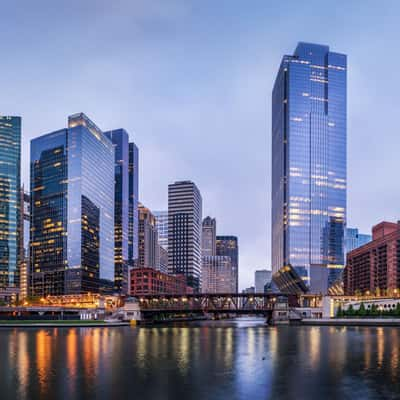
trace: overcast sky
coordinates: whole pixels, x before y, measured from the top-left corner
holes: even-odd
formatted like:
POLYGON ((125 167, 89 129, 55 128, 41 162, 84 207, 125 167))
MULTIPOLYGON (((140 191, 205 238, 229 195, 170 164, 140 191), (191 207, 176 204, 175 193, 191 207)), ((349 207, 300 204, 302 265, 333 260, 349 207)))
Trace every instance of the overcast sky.
POLYGON ((176 180, 189 179, 197 184, 203 196, 203 215, 216 216, 218 234, 238 235, 240 245, 240 288, 253 284, 255 268, 270 268, 271 93, 274 80, 282 55, 292 53, 299 40, 330 45, 331 50, 348 54, 348 224, 368 233, 372 225, 384 219, 396 221, 399 217, 400 187, 398 182, 400 134, 398 121, 400 84, 399 77, 400 1, 322 1, 148 0, 86 0, 44 1, 2 1, 0 32, 0 114, 23 116, 23 180, 29 183, 29 139, 66 126, 67 115, 83 110, 102 130, 124 127, 140 149, 140 201, 153 210, 167 209, 167 184, 176 180))

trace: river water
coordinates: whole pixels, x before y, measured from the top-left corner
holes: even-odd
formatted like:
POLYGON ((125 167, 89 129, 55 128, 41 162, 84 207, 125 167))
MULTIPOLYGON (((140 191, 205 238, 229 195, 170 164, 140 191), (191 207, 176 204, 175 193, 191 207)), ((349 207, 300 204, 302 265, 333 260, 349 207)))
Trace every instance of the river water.
POLYGON ((400 399, 400 370, 399 366, 400 332, 399 328, 351 327, 266 327, 262 320, 238 320, 233 321, 205 322, 176 326, 97 328, 0 328, 0 399, 45 399, 151 399, 206 400, 222 399, 400 399))

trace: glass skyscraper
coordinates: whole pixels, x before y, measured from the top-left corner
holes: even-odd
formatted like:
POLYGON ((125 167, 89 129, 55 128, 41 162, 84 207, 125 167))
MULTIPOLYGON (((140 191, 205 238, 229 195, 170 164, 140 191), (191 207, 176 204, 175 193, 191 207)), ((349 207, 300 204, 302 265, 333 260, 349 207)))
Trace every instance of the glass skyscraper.
POLYGON ((345 235, 345 247, 346 253, 347 253, 359 247, 360 247, 369 242, 372 241, 372 235, 370 234, 363 234, 358 232, 360 231, 356 228, 346 228, 345 235))
POLYGON ((68 118, 68 128, 46 134, 31 141, 31 250, 30 254, 31 282, 31 294, 38 296, 86 293, 112 290, 114 277, 114 151, 113 144, 93 122, 83 114, 76 114, 68 118))
POLYGON ((272 96, 272 266, 274 274, 285 266, 292 266, 313 293, 326 293, 329 286, 339 278, 344 266, 344 233, 346 222, 346 84, 347 64, 346 55, 333 52, 327 46, 308 43, 299 43, 293 55, 283 57, 275 83, 272 96))
POLYGON ((238 237, 234 236, 216 236, 216 252, 217 256, 229 256, 231 259, 231 267, 233 271, 233 274, 235 282, 236 292, 238 292, 239 286, 238 287, 239 265, 239 256, 238 237))
POLYGON ((115 249, 114 247, 115 271, 114 288, 116 291, 124 294, 128 293, 129 283, 128 256, 128 240, 129 218, 129 135, 123 128, 110 131, 104 133, 112 141, 115 151, 115 189, 114 193, 115 203, 114 217, 115 223, 114 227, 115 231, 115 249))
POLYGON ((128 238, 128 260, 129 268, 133 268, 138 257, 138 246, 139 224, 139 216, 138 212, 139 194, 139 149, 132 141, 129 145, 129 215, 128 238))
POLYGON ((20 237, 19 233, 20 229, 20 203, 21 199, 20 190, 20 170, 21 148, 21 118, 12 116, 0 116, 0 292, 10 290, 13 292, 19 287, 19 271, 20 237))

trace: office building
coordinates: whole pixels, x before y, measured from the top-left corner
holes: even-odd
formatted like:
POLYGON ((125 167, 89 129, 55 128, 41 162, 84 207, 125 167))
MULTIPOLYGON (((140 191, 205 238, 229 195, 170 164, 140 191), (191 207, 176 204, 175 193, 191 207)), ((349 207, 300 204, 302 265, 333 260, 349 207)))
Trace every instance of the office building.
POLYGON ((139 214, 138 216, 139 190, 139 149, 132 141, 129 145, 129 212, 128 235, 128 260, 129 268, 132 268, 137 260, 138 256, 139 214))
POLYGON ((160 246, 167 250, 168 248, 168 211, 154 211, 153 213, 156 219, 156 223, 158 234, 158 239, 160 246))
POLYGON ((236 287, 235 291, 237 294, 239 289, 238 286, 239 264, 239 255, 238 238, 235 236, 222 236, 218 235, 216 238, 216 256, 227 256, 231 258, 231 265, 233 272, 236 287))
POLYGON ((215 218, 212 218, 208 216, 203 219, 202 226, 202 256, 216 256, 216 222, 215 218))
POLYGON ((158 256, 159 262, 159 267, 157 268, 160 272, 167 273, 168 273, 168 250, 163 247, 164 246, 159 245, 159 258, 158 256))
POLYGON ((272 269, 274 274, 288 266, 294 269, 312 293, 326 293, 330 285, 340 277, 344 267, 344 231, 346 224, 346 86, 347 64, 346 55, 333 52, 327 46, 308 43, 299 43, 293 55, 284 55, 275 82, 272 95, 272 269))
POLYGON ((36 138, 31 141, 31 244, 30 258, 31 278, 31 295, 38 296, 75 294, 113 291, 114 269, 114 148, 112 143, 94 123, 84 113, 71 115, 68 119, 68 127, 36 138))
POLYGON ((168 268, 170 274, 182 274, 186 276, 188 285, 192 287, 195 291, 200 291, 201 285, 201 244, 202 222, 202 200, 199 189, 192 181, 179 181, 168 186, 168 268))
POLYGON ((0 298, 6 299, 10 296, 16 296, 19 288, 19 276, 20 232, 20 179, 21 143, 21 118, 13 116, 0 116, 0 298))
POLYGON ((352 251, 352 250, 364 245, 372 240, 372 235, 359 233, 359 230, 356 228, 346 228, 345 235, 345 247, 346 253, 352 251))
POLYGON ((129 280, 128 253, 129 206, 129 134, 123 129, 116 129, 104 133, 109 139, 113 143, 115 156, 115 163, 114 167, 115 171, 114 208, 114 258, 115 262, 114 267, 114 290, 119 293, 124 294, 128 294, 129 280))
POLYGON ((159 251, 158 236, 155 217, 148 208, 139 203, 138 212, 139 210, 139 254, 135 268, 148 268, 159 269, 159 251))
POLYGON ((347 261, 343 276, 344 292, 347 295, 363 294, 392 295, 400 290, 400 223, 382 222, 372 228, 372 241, 369 242, 351 251, 347 255, 347 261))
POLYGON ((236 284, 234 271, 231 265, 231 258, 227 256, 202 256, 202 293, 236 293, 236 284))
POLYGON ((255 273, 255 292, 258 293, 264 293, 264 289, 266 284, 271 283, 272 277, 272 271, 270 270, 263 269, 261 270, 256 270, 255 273))
POLYGON ((22 300, 26 298, 29 294, 29 279, 30 275, 29 273, 30 235, 30 195, 24 191, 24 187, 22 187, 20 193, 20 231, 20 254, 19 258, 20 262, 19 278, 19 299, 22 300))

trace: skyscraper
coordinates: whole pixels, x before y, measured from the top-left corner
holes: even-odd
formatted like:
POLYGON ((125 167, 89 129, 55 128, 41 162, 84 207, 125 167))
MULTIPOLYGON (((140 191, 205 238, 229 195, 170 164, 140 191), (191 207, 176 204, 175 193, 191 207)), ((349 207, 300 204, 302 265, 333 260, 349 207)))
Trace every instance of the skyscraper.
POLYGON ((139 250, 137 262, 135 266, 137 268, 148 268, 159 269, 159 258, 160 256, 159 251, 158 236, 155 217, 148 208, 139 203, 139 242, 138 250, 139 250))
POLYGON ((262 293, 264 292, 264 288, 266 284, 271 282, 272 276, 272 272, 273 271, 264 269, 262 270, 256 270, 255 273, 255 292, 258 293, 262 293))
POLYGON ((29 251, 30 239, 30 195, 24 191, 24 187, 22 187, 20 193, 20 202, 21 200, 20 209, 20 250, 19 287, 20 289, 19 294, 19 298, 23 299, 27 297, 29 293, 29 277, 30 273, 29 268, 29 257, 30 249, 29 251))
POLYGON ((372 235, 359 233, 359 230, 356 228, 346 228, 345 235, 345 244, 346 254, 354 249, 355 249, 364 245, 372 240, 372 235))
POLYGON ((128 254, 128 240, 129 218, 129 134, 123 129, 117 129, 103 133, 113 142, 115 153, 115 184, 114 199, 115 203, 114 216, 114 236, 115 244, 114 251, 115 267, 114 288, 117 292, 125 294, 128 293, 129 285, 128 254))
POLYGON ((138 257, 138 234, 139 224, 138 209, 139 187, 139 149, 132 141, 129 145, 129 213, 128 236, 128 263, 130 268, 133 267, 138 257))
POLYGON ((210 256, 206 255, 202 257, 202 293, 235 293, 236 289, 236 284, 234 271, 231 264, 231 258, 227 256, 218 256, 212 255, 210 256))
POLYGON ((216 256, 216 222, 215 218, 212 218, 208 216, 202 221, 202 256, 216 256))
POLYGON ((202 220, 202 200, 200 192, 196 185, 190 181, 180 181, 169 185, 168 190, 168 269, 170 274, 182 274, 186 276, 188 285, 198 292, 201 287, 201 242, 202 220))
POLYGON ((292 267, 314 293, 326 293, 328 288, 340 275, 344 266, 344 231, 346 223, 346 80, 347 66, 346 55, 332 52, 328 46, 306 43, 299 43, 293 55, 283 57, 275 83, 272 96, 272 266, 274 274, 283 267, 292 267))
POLYGON ((68 127, 36 138, 31 141, 31 244, 30 261, 31 275, 31 293, 37 296, 75 294, 113 289, 114 275, 114 148, 112 143, 94 123, 85 115, 81 113, 68 117, 68 127))
POLYGON ((168 211, 154 211, 153 213, 154 217, 155 215, 158 234, 159 245, 163 247, 164 249, 168 249, 168 211))
POLYGON ((21 199, 20 190, 20 170, 21 148, 21 118, 13 116, 0 116, 0 225, 0 292, 16 293, 19 286, 19 265, 20 243, 20 204, 21 199))
POLYGON ((216 252, 217 256, 229 256, 231 259, 231 267, 233 271, 234 281, 235 279, 236 292, 238 292, 239 259, 239 255, 238 238, 235 236, 216 236, 216 252))

